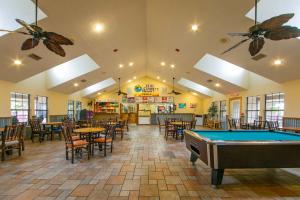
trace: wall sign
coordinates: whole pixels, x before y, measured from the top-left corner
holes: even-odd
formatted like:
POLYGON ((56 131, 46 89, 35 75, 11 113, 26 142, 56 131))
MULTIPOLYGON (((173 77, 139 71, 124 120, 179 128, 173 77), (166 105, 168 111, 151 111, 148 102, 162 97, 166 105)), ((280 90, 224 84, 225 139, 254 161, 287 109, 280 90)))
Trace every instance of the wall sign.
POLYGON ((134 96, 144 96, 142 97, 149 96, 159 96, 159 88, 156 87, 152 84, 147 84, 143 87, 142 85, 138 84, 139 85, 135 85, 134 90, 134 96))

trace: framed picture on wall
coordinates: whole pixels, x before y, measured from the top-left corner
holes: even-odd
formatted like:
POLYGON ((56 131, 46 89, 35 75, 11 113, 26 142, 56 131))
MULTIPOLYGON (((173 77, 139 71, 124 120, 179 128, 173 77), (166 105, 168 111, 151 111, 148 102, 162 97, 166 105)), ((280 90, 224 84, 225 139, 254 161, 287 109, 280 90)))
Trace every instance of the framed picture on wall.
POLYGON ((195 103, 190 103, 190 108, 196 108, 197 106, 197 104, 195 103))
POLYGON ((179 109, 185 109, 186 107, 186 103, 179 103, 178 106, 179 109))

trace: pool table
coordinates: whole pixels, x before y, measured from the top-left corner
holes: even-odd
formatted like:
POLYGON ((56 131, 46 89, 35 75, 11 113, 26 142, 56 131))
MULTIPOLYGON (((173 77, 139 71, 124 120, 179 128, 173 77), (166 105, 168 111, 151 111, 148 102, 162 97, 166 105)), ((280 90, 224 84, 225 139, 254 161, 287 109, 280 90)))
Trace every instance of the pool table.
POLYGON ((300 135, 292 133, 280 131, 271 131, 247 130, 243 131, 217 130, 191 130, 193 131, 185 130, 185 141, 187 149, 192 153, 190 159, 193 164, 199 159, 212 169, 211 176, 211 184, 216 186, 221 184, 224 172, 224 169, 253 168, 295 168, 300 167, 300 135))

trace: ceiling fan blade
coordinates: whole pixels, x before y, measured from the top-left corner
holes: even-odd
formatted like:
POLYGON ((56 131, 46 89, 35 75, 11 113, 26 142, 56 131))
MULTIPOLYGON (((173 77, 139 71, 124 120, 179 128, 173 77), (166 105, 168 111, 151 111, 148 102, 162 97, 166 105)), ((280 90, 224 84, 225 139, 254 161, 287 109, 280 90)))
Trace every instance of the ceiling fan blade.
POLYGON ((26 40, 25 40, 21 47, 21 50, 27 50, 31 49, 35 47, 39 44, 39 40, 38 39, 30 38, 26 40))
POLYGON ((24 21, 20 19, 15 19, 18 23, 24 27, 30 32, 35 32, 35 30, 28 24, 24 21))
POLYGON ((251 55, 251 56, 255 56, 256 54, 260 52, 260 51, 263 47, 265 43, 264 38, 260 37, 259 38, 255 38, 250 44, 249 47, 249 51, 251 55))
POLYGON ((250 39, 251 38, 246 38, 248 39, 245 39, 241 41, 235 45, 231 47, 222 53, 220 54, 224 54, 234 49, 244 43, 250 39))
POLYGON ((266 32, 264 36, 265 36, 265 38, 273 40, 279 40, 295 38, 300 37, 300 29, 296 28, 298 27, 287 26, 283 26, 266 32))
POLYGON ((264 30, 270 30, 281 27, 283 24, 287 23, 290 19, 294 17, 294 13, 290 13, 288 14, 284 14, 277 16, 271 18, 265 21, 260 24, 258 24, 258 28, 264 30))
POLYGON ((18 33, 26 35, 30 35, 30 34, 25 32, 19 31, 13 31, 2 29, 0 29, 0 32, 4 32, 13 33, 18 33))
POLYGON ((45 37, 52 42, 54 42, 61 45, 72 45, 74 44, 73 41, 72 41, 69 39, 59 34, 52 32, 44 32, 45 37))
POLYGON ((228 33, 229 36, 248 36, 249 38, 250 34, 251 33, 228 33))
POLYGON ((174 92, 175 95, 180 95, 182 93, 175 91, 174 92))
POLYGON ((36 25, 29 25, 33 30, 34 28, 34 31, 39 33, 43 33, 43 29, 40 27, 36 25))
POLYGON ((123 95, 127 95, 127 93, 123 92, 120 93, 123 95))
POLYGON ((44 45, 51 51, 63 57, 65 57, 65 55, 66 55, 64 50, 59 44, 53 43, 50 41, 46 39, 46 40, 43 41, 44 45))

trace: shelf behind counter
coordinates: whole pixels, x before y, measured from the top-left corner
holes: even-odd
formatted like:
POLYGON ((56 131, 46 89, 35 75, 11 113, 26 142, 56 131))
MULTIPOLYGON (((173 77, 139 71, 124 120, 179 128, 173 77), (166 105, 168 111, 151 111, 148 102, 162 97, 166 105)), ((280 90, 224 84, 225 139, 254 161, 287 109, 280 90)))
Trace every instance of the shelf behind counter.
POLYGON ((186 121, 192 121, 194 119, 195 115, 196 114, 190 113, 174 113, 164 114, 156 113, 152 113, 151 116, 151 124, 153 125, 157 125, 158 123, 157 118, 159 117, 161 121, 163 121, 168 118, 173 118, 180 119, 186 121))

